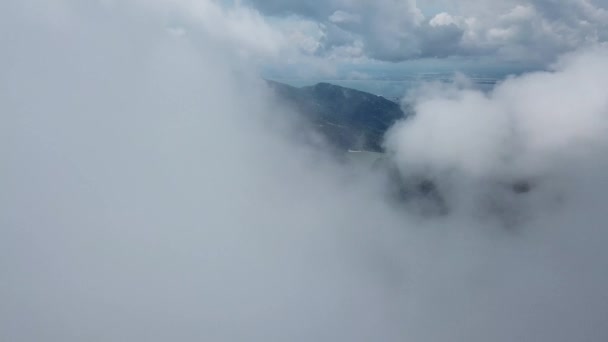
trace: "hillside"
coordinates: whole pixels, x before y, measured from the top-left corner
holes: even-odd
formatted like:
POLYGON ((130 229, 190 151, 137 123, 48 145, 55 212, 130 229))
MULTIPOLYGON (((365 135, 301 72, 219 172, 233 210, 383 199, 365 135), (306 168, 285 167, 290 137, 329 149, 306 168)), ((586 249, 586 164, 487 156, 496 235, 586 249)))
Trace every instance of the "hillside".
POLYGON ((353 149, 358 150, 381 151, 382 138, 390 126, 396 121, 410 114, 409 109, 406 114, 398 104, 383 97, 360 91, 326 83, 321 83, 311 86, 299 88, 273 81, 268 81, 269 86, 274 89, 278 97, 314 123, 321 133, 333 144, 337 147, 344 150, 353 149))

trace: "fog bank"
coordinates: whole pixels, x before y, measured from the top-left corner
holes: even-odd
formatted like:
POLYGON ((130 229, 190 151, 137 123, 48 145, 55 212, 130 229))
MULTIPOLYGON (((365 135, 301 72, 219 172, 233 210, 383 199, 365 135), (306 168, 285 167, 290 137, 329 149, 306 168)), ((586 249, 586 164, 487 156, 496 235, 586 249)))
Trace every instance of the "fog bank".
POLYGON ((191 2, 80 2, 69 1, 0 3, 0 151, 0 300, 0 339, 4 341, 393 341, 604 341, 608 335, 607 316, 606 188, 605 119, 608 113, 605 50, 599 49, 566 58, 554 73, 528 75, 505 82, 487 97, 469 89, 425 89, 416 96, 417 117, 396 126, 386 143, 403 175, 422 172, 436 180, 451 209, 447 215, 425 218, 408 209, 417 202, 399 203, 387 197, 382 177, 372 172, 360 174, 326 154, 314 132, 305 131, 292 110, 281 106, 257 74, 257 58, 275 52, 270 40, 242 42, 242 32, 268 32, 256 13, 215 11, 215 3, 203 1, 202 13, 210 13, 231 35, 201 23, 189 11, 191 2), (528 195, 514 195, 497 184, 521 177, 533 179, 535 185, 528 195), (247 30, 235 26, 234 12, 250 18, 247 30), (506 207, 517 215, 516 226, 505 224, 506 207), (489 198, 497 203, 498 210, 485 208, 489 198))

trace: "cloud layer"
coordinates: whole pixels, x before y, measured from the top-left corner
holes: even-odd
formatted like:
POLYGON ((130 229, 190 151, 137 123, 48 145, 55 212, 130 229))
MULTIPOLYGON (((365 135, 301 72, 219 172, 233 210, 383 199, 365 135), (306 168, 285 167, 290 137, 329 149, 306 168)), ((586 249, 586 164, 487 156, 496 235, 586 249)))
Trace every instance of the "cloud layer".
POLYGON ((413 0, 389 0, 373 1, 337 0, 307 1, 305 5, 300 1, 261 1, 251 0, 247 2, 267 15, 276 16, 296 15, 316 21, 324 33, 318 53, 330 56, 343 54, 345 48, 351 51, 349 58, 367 57, 391 62, 428 57, 471 56, 493 56, 502 60, 541 64, 556 57, 562 53, 599 42, 605 42, 608 37, 608 14, 605 2, 585 0, 549 1, 540 0, 491 2, 474 0, 455 3, 451 1, 433 1, 428 3, 418 3, 413 0))
MULTIPOLYGON (((510 78, 498 85, 488 94, 470 88, 470 84, 464 78, 450 85, 435 83, 428 84, 411 94, 409 100, 414 102, 417 115, 394 126, 388 135, 386 144, 403 173, 422 174, 439 182, 446 181, 445 194, 456 193, 452 203, 457 206, 470 200, 472 208, 483 207, 487 195, 498 187, 525 181, 535 187, 537 193, 557 191, 563 186, 570 192, 577 192, 575 182, 558 185, 552 182, 562 177, 573 178, 580 165, 602 164, 606 152, 608 128, 608 102, 604 88, 608 74, 608 50, 604 47, 597 47, 563 56, 551 71, 531 73, 510 78), (477 194, 463 201, 460 192, 470 195, 477 194), (460 187, 474 188, 473 192, 460 187)), ((525 198, 515 198, 521 208, 529 205, 525 198)), ((555 193, 547 196, 562 196, 555 193)))
MULTIPOLYGON (((196 5, 216 26, 193 19, 191 2, 8 1, 0 4, 0 60, 0 154, 3 158, 0 184, 0 341, 143 341, 192 340, 217 341, 516 341, 605 341, 607 336, 606 212, 607 166, 605 155, 606 73, 605 50, 599 48, 565 58, 552 73, 530 75, 508 81, 488 97, 470 90, 430 88, 417 95, 417 119, 395 129, 389 143, 404 174, 419 167, 446 178, 439 185, 451 208, 446 216, 426 218, 414 213, 418 202, 398 203, 385 196, 383 176, 370 172, 358 173, 310 145, 293 138, 294 132, 314 140, 288 109, 280 106, 257 75, 256 57, 274 53, 267 40, 243 38, 243 32, 272 32, 255 12, 228 12, 207 1, 196 5), (538 186, 527 196, 514 197, 487 179, 508 180, 514 175, 539 177, 538 186), (522 217, 515 228, 504 224, 505 207, 522 217), (485 204, 498 203, 499 211, 476 205, 481 197, 485 204), (511 163, 493 156, 517 152, 511 163), (519 134, 503 133, 504 123, 519 134), (435 140, 426 130, 441 133, 435 140)), ((357 21, 356 17, 338 14, 334 21, 357 21)))

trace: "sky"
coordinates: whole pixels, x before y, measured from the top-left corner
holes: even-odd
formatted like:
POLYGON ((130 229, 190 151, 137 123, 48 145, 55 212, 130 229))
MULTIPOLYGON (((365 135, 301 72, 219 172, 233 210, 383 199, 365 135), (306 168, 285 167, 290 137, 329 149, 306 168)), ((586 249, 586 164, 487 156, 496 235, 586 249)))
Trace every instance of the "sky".
POLYGON ((218 341, 332 341, 493 341, 602 342, 607 340, 608 236, 608 48, 603 42, 606 3, 585 1, 479 2, 429 2, 424 6, 406 1, 217 2, 209 0, 89 0, 1 0, 0 4, 0 341, 218 341), (540 66, 503 79, 493 89, 479 90, 467 75, 457 75, 452 82, 423 82, 402 99, 416 114, 395 124, 384 138, 385 158, 404 182, 431 179, 442 201, 422 196, 403 201, 394 198, 395 184, 383 169, 356 168, 331 154, 326 143, 295 110, 279 100, 262 78, 270 64, 285 63, 301 70, 332 72, 337 64, 426 63, 427 54, 443 54, 442 64, 458 58, 473 64, 478 58, 540 66), (513 192, 513 184, 528 183, 528 193, 513 192), (457 33, 449 45, 437 45, 457 33))
MULTIPOLYGON (((578 48, 604 42, 608 39, 608 4, 601 0, 581 0, 483 1, 479 0, 453 1, 432 0, 428 1, 402 0, 361 1, 357 0, 318 0, 310 1, 288 0, 243 0, 237 4, 252 8, 263 18, 280 31, 291 46, 297 46, 301 53, 310 58, 309 63, 319 63, 317 72, 336 73, 336 66, 345 65, 355 68, 375 64, 391 70, 406 67, 413 61, 425 60, 438 68, 469 69, 480 63, 494 67, 498 73, 508 68, 531 69, 542 68, 555 61, 559 55, 578 48)), ((292 69, 301 69, 303 64, 295 57, 282 59, 293 64, 292 69)), ((340 77, 360 77, 363 75, 342 73, 340 77)))

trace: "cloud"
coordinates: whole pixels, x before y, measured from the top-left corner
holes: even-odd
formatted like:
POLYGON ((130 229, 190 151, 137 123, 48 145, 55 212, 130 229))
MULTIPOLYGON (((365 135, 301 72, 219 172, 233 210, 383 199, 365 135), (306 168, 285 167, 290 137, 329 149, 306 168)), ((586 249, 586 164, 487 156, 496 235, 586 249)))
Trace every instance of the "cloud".
POLYGON ((299 15, 318 22, 326 27, 327 39, 324 46, 326 53, 354 42, 362 42, 366 57, 391 62, 431 57, 466 56, 492 56, 504 61, 537 64, 545 64, 565 52, 606 41, 608 32, 606 3, 583 0, 570 0, 563 2, 533 0, 522 2, 509 1, 497 3, 473 0, 460 3, 455 7, 452 2, 437 2, 434 7, 447 9, 435 14, 424 13, 415 1, 400 1, 388 0, 369 2, 339 0, 313 1, 302 4, 298 1, 271 2, 251 0, 249 3, 268 15, 281 16, 286 13, 299 15), (335 39, 331 36, 338 31, 333 26, 352 35, 350 40, 335 39))
MULTIPOLYGON (((416 202, 394 202, 384 194, 385 178, 373 172, 359 174, 305 142, 314 139, 289 109, 281 106, 258 76, 258 64, 252 57, 269 52, 267 41, 241 37, 246 26, 252 35, 269 31, 256 15, 202 7, 216 26, 195 21, 178 3, 68 1, 53 3, 0 2, 0 23, 12 30, 0 30, 0 153, 3 157, 0 188, 0 339, 8 341, 139 341, 194 340, 217 341, 443 341, 453 339, 473 341, 539 341, 606 340, 606 284, 605 153, 579 154, 580 141, 603 131, 605 87, 597 87, 605 66, 603 49, 564 59, 551 74, 535 74, 507 82, 490 99, 471 91, 443 89, 419 95, 419 125, 434 127, 437 122, 425 124, 429 109, 450 106, 471 125, 478 121, 496 132, 498 123, 484 117, 486 106, 500 118, 502 107, 530 115, 521 124, 535 139, 524 144, 544 151, 548 145, 559 151, 552 184, 564 190, 557 199, 541 188, 522 201, 535 215, 509 230, 487 209, 484 218, 454 209, 448 216, 425 218, 411 212, 416 202), (557 134, 539 113, 561 112, 557 134), (245 27, 237 18, 249 18, 245 27)), ((482 143, 502 149, 489 135, 479 135, 478 143, 462 141, 464 133, 445 129, 457 154, 431 153, 435 165, 461 165, 485 175, 493 171, 482 143), (475 162, 467 161, 467 148, 473 149, 475 162)), ((506 198, 500 188, 482 187, 493 197, 506 198)), ((474 197, 476 188, 461 187, 462 199, 474 197)), ((430 140, 430 149, 453 148, 430 140)), ((415 135, 418 127, 396 132, 415 135)), ((410 158, 397 149, 398 161, 410 158)), ((602 140, 590 139, 593 145, 604 146, 602 140)))
MULTIPOLYGON (((326 340, 394 335, 382 319, 387 295, 374 292, 376 280, 364 274, 387 272, 374 269, 372 260, 364 262, 363 273, 359 273, 357 245, 364 240, 350 237, 351 219, 330 208, 344 199, 361 209, 368 191, 362 188, 333 197, 347 188, 337 177, 343 173, 327 158, 286 138, 292 131, 288 112, 271 101, 264 82, 257 78, 245 56, 235 53, 242 41, 223 41, 223 32, 200 30, 199 34, 177 35, 167 32, 162 15, 146 6, 119 8, 92 7, 82 12, 74 1, 70 19, 78 23, 73 29, 58 32, 39 20, 32 20, 27 6, 14 5, 23 12, 1 12, 22 36, 3 45, 2 111, 2 153, 7 163, 0 180, 5 190, 0 197, 1 300, 5 303, 0 310, 2 340, 137 340, 198 339, 219 341, 326 340), (365 327, 356 332, 348 328, 353 320, 365 327), (361 311, 357 302, 373 304, 361 311)), ((383 206, 375 205, 365 210, 385 212, 383 206)), ((354 235, 370 236, 364 228, 354 235)), ((377 246, 378 258, 385 258, 377 246)))
POLYGON ((442 12, 433 17, 429 22, 429 26, 433 27, 454 25, 458 24, 457 23, 456 19, 449 14, 445 12, 442 12))
POLYGON ((312 1, 304 5, 294 1, 270 2, 252 1, 248 2, 268 15, 297 14, 317 21, 328 27, 327 33, 345 31, 352 36, 351 40, 345 43, 335 44, 335 39, 329 35, 328 42, 325 46, 327 53, 331 53, 333 49, 339 49, 343 45, 349 45, 360 40, 366 47, 366 54, 371 57, 386 60, 398 60, 410 54, 415 54, 417 47, 415 41, 411 36, 411 31, 421 24, 423 16, 413 1, 382 0, 373 2, 353 1, 312 1))
POLYGON ((423 172, 440 178, 447 174, 462 174, 481 181, 503 179, 541 179, 557 169, 568 168, 564 166, 570 158, 600 158, 606 147, 608 104, 603 85, 608 75, 608 50, 604 47, 597 47, 565 56, 550 71, 533 73, 507 79, 488 94, 469 88, 470 84, 466 82, 453 85, 429 84, 412 95, 416 104, 416 116, 394 127, 387 140, 387 145, 396 157, 401 168, 410 172, 423 172), (578 91, 570 91, 574 85, 578 91))
POLYGON ((358 15, 353 14, 339 10, 337 10, 329 17, 329 21, 335 24, 341 25, 340 24, 358 23, 361 21, 361 17, 358 15))
MULTIPOLYGON (((446 206, 451 229, 460 229, 454 217, 476 217, 487 222, 502 221, 505 228, 517 232, 521 259, 510 254, 496 266, 495 252, 505 246, 492 246, 492 258, 487 267, 505 275, 496 277, 474 271, 469 275, 477 280, 457 284, 448 279, 431 282, 445 285, 446 296, 436 300, 452 302, 437 309, 427 302, 424 307, 429 323, 420 329, 431 329, 438 320, 451 322, 432 333, 429 340, 445 340, 455 335, 467 340, 510 340, 515 333, 523 338, 543 341, 568 340, 590 331, 589 341, 599 341, 606 337, 606 331, 595 327, 596 317, 606 312, 606 302, 591 291, 607 279, 597 268, 599 246, 605 244, 607 236, 604 226, 605 215, 599 208, 606 195, 606 159, 608 124, 608 96, 604 86, 608 71, 608 49, 596 46, 564 56, 547 72, 532 73, 506 80, 488 94, 474 90, 466 80, 457 80, 453 85, 428 84, 411 96, 415 104, 416 115, 394 127, 387 137, 387 145, 404 179, 419 176, 432 181, 446 206), (530 192, 521 193, 511 186, 521 182, 528 184, 530 192), (449 295, 457 287, 469 294, 456 300, 449 295), (545 327, 560 324, 559 333, 545 327), (497 285, 488 293, 487 282, 497 285), (575 313, 586 317, 577 320, 575 313), (469 331, 462 326, 474 325, 469 331)), ((434 286, 428 293, 429 298, 439 296, 434 286)))

